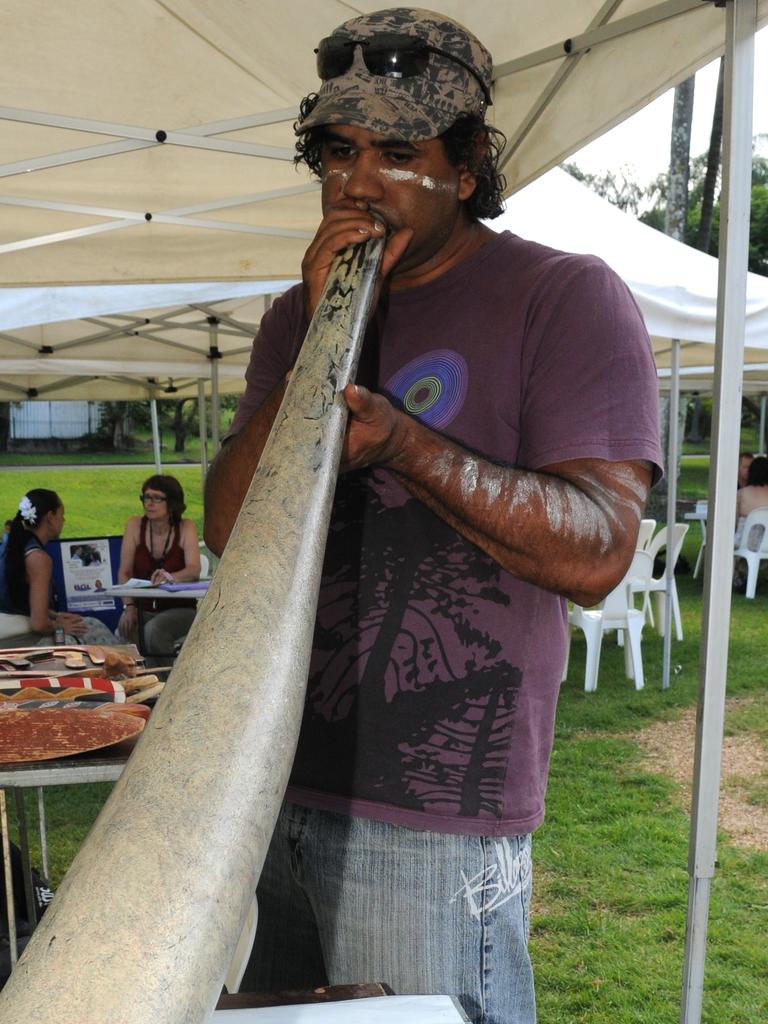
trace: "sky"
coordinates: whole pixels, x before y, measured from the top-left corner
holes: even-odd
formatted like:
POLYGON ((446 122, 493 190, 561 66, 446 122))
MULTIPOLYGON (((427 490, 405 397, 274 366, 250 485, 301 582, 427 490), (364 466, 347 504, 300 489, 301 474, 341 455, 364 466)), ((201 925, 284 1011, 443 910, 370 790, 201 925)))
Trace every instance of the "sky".
MULTIPOLYGON (((577 164, 582 170, 595 174, 623 171, 627 177, 642 186, 649 184, 657 175, 668 170, 673 97, 674 90, 670 90, 632 117, 570 157, 569 161, 577 164)), ((691 156, 694 157, 708 150, 719 63, 715 61, 697 73, 694 93, 691 156)), ((768 27, 757 33, 755 41, 755 91, 753 134, 768 133, 768 27)), ((768 143, 761 150, 762 155, 768 156, 768 143)))

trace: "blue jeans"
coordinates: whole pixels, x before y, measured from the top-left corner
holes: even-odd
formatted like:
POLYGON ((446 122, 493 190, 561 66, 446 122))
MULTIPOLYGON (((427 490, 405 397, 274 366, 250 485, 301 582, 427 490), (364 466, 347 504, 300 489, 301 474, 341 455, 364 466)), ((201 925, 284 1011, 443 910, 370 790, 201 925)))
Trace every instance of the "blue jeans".
POLYGON ((531 885, 530 836, 476 837, 428 832, 286 804, 279 819, 258 888, 259 920, 253 954, 241 986, 242 991, 306 990, 320 985, 383 982, 398 994, 446 994, 456 996, 474 1024, 533 1024, 536 1015, 532 971, 527 947, 531 885))

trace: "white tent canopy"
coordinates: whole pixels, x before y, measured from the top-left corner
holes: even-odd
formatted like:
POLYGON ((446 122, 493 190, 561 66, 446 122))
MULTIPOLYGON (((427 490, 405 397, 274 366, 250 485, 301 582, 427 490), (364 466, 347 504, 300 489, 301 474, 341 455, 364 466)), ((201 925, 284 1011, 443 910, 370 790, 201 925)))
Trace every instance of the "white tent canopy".
POLYGON ((269 300, 294 283, 289 280, 198 285, 137 285, 0 290, 0 358, 3 366, 0 400, 71 399, 141 400, 162 397, 188 398, 197 394, 200 381, 209 392, 215 383, 218 393, 242 392, 253 337, 269 300), (73 319, 16 328, 11 325, 37 307, 40 311, 66 309, 73 319), (148 303, 173 300, 179 304, 147 309, 148 303), (6 296, 22 294, 23 302, 5 304, 6 296), (233 291, 240 297, 222 299, 233 291))
POLYGON ((57 323, 107 314, 138 312, 188 304, 212 303, 257 295, 281 293, 295 281, 291 279, 256 282, 171 282, 164 284, 140 284, 5 288, 0 291, 0 332, 26 327, 57 323))
MULTIPOLYGON (((718 259, 681 243, 641 222, 610 204, 563 170, 553 169, 507 201, 504 214, 488 224, 497 230, 508 229, 520 235, 569 252, 592 253, 604 259, 630 287, 643 313, 649 333, 664 339, 677 338, 684 341, 708 343, 711 357, 716 332, 718 259)), ((746 342, 751 347, 768 350, 768 278, 755 274, 748 274, 746 342)), ((767 351, 762 353, 762 362, 768 361, 767 351)))
MULTIPOLYGON (((218 320, 215 343, 221 392, 241 389, 251 341, 269 296, 284 291, 293 281, 281 280, 273 282, 105 286, 0 290, 0 354, 4 369, 0 399, 88 397, 162 397, 171 380, 177 397, 193 394, 197 379, 211 380, 210 317, 218 320), (151 310, 152 299, 180 304, 151 310), (42 320, 33 327, 23 325, 36 311, 42 320), (45 323, 65 311, 64 323, 45 323)), ((509 198, 503 215, 490 223, 495 230, 508 230, 563 250, 599 255, 629 284, 652 334, 661 381, 668 380, 670 337, 682 338, 682 385, 689 389, 710 388, 716 326, 718 261, 647 226, 616 208, 557 167, 509 198)), ((749 274, 747 298, 747 340, 749 345, 745 381, 750 388, 764 390, 768 375, 768 278, 749 274)))
MULTIPOLYGON (((161 4, 151 0, 76 0, 57 6, 42 0, 5 0, 0 53, 0 285, 12 285, 272 279, 293 276, 318 220, 317 185, 292 165, 294 120, 298 98, 316 86, 313 49, 330 28, 356 13, 379 8, 382 0, 304 2, 300 0, 172 0, 161 4)), ((491 45, 497 65, 492 117, 509 138, 506 174, 514 191, 723 52, 724 13, 703 0, 552 0, 511 6, 491 0, 442 0, 440 9, 464 22, 491 45)), ((768 0, 758 0, 760 25, 768 21, 768 0)))

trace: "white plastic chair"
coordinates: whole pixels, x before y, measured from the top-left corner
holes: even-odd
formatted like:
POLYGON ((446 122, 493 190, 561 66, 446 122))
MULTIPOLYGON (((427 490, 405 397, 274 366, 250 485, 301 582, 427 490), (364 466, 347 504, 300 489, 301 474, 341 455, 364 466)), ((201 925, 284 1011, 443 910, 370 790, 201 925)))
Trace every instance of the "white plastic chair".
POLYGON ((741 542, 734 552, 734 557, 743 558, 747 564, 747 576, 746 597, 754 600, 760 561, 768 559, 768 507, 762 507, 753 510, 746 517, 741 535, 741 542), (763 526, 763 532, 756 550, 751 550, 748 546, 752 529, 756 526, 763 526))
POLYGON ((656 519, 642 519, 640 525, 636 546, 636 550, 647 550, 648 546, 651 541, 656 525, 656 519))
MULTIPOLYGON (((656 526, 656 519, 645 518, 641 520, 636 543, 636 550, 647 551, 652 543, 654 533, 656 526)), ((633 588, 633 593, 640 591, 644 591, 644 586, 641 581, 637 581, 637 587, 633 588)), ((623 638, 619 634, 619 644, 623 644, 623 638)))
POLYGON ((701 537, 700 544, 692 577, 696 579, 703 563, 706 545, 707 535, 707 526, 708 504, 708 500, 701 500, 696 502, 695 511, 691 514, 687 514, 686 518, 698 521, 700 526, 701 537))
MULTIPOLYGON (((645 584, 632 582, 632 593, 643 593, 643 614, 651 626, 655 625, 659 635, 664 636, 666 589, 666 571, 658 577, 651 576, 645 584), (655 620, 650 598, 651 593, 655 594, 656 606, 655 620)), ((671 556, 674 571, 684 540, 689 528, 689 524, 675 523, 673 529, 673 539, 671 556)), ((669 549, 667 543, 668 527, 663 527, 656 535, 647 549, 653 563, 656 557, 662 549, 667 549, 667 557, 670 557, 669 549)), ((672 588, 673 614, 677 640, 682 642, 683 634, 679 602, 675 578, 673 574, 672 588)))
POLYGON ((571 627, 578 627, 584 632, 587 647, 584 690, 588 692, 596 691, 603 632, 616 629, 624 638, 625 671, 627 678, 633 679, 637 690, 643 689, 644 677, 641 650, 642 631, 644 620, 643 612, 632 607, 631 585, 636 581, 642 581, 651 577, 653 561, 648 552, 636 551, 627 574, 597 608, 586 609, 574 603, 568 614, 569 631, 563 681, 567 674, 571 627))
POLYGON ((201 566, 200 575, 200 579, 210 579, 218 566, 218 559, 207 547, 204 540, 199 540, 201 566))

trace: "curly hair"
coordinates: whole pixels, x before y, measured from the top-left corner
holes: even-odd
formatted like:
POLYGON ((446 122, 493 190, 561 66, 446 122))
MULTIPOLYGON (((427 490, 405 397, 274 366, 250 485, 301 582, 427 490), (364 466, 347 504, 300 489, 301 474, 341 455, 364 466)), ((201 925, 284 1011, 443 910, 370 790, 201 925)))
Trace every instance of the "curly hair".
MULTIPOLYGON (((501 131, 485 123, 479 115, 461 114, 453 124, 438 137, 443 143, 448 160, 455 167, 467 167, 477 179, 474 192, 464 203, 468 215, 475 220, 497 217, 503 210, 503 193, 507 182, 497 167, 507 139, 501 131)), ((322 173, 321 157, 325 126, 319 124, 298 136, 294 161, 296 165, 303 163, 319 178, 322 173)), ((315 107, 319 98, 317 94, 310 94, 301 101, 299 119, 294 126, 295 130, 315 107)))

